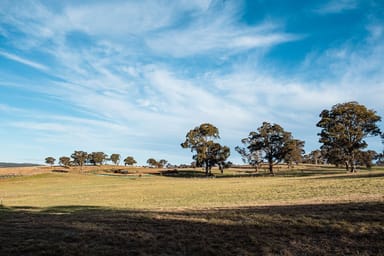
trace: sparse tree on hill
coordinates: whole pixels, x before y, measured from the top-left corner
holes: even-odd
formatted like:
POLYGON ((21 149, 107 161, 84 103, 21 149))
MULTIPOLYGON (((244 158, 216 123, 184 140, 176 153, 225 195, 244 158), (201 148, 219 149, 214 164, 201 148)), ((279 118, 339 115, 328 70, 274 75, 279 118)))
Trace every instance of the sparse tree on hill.
POLYGON ((59 164, 66 167, 69 167, 70 165, 71 160, 70 157, 64 156, 63 156, 59 158, 59 164))
POLYGON ((168 162, 167 160, 163 159, 162 159, 158 161, 158 167, 161 168, 165 167, 168 162))
POLYGON ((205 172, 207 176, 211 174, 211 169, 214 165, 219 164, 223 162, 229 157, 230 153, 229 148, 225 146, 222 146, 218 143, 213 141, 220 138, 218 128, 209 123, 205 123, 189 131, 186 136, 186 140, 180 145, 184 148, 190 148, 191 152, 195 152, 193 158, 196 162, 197 166, 205 166, 205 172))
POLYGON ((323 144, 321 148, 326 151, 329 159, 331 163, 335 163, 344 162, 347 170, 354 172, 355 170, 356 158, 361 150, 367 147, 367 143, 364 139, 369 136, 375 136, 380 135, 380 130, 377 124, 381 119, 374 110, 370 110, 356 102, 349 102, 345 103, 334 105, 331 110, 323 110, 320 115, 321 120, 317 124, 318 127, 323 128, 319 134, 320 138, 319 142, 323 144), (337 152, 338 156, 333 156, 330 154, 336 154, 337 152))
POLYGON ((51 165, 51 168, 53 166, 56 160, 54 157, 49 157, 45 158, 45 163, 51 165))
POLYGON ((94 165, 102 165, 107 158, 108 156, 103 152, 92 152, 92 153, 88 155, 88 162, 94 165))
POLYGON ((149 158, 147 161, 147 165, 148 163, 150 167, 154 167, 158 166, 158 162, 153 158, 149 158))
POLYGON ((111 161, 116 165, 119 165, 120 159, 120 154, 112 154, 110 157, 111 161))
POLYGON ((276 124, 271 124, 267 122, 263 122, 262 126, 257 129, 257 132, 253 131, 249 134, 247 138, 242 139, 242 143, 246 145, 250 153, 258 152, 262 152, 262 157, 268 161, 270 174, 274 175, 273 169, 273 165, 282 161, 291 151, 290 146, 293 139, 291 133, 285 131, 280 125, 276 124))
POLYGON ((127 165, 131 166, 137 163, 135 159, 131 156, 129 156, 124 159, 125 166, 127 165))
POLYGON ((80 166, 81 170, 86 161, 88 157, 88 153, 84 151, 74 151, 74 152, 71 156, 72 159, 74 164, 80 166))

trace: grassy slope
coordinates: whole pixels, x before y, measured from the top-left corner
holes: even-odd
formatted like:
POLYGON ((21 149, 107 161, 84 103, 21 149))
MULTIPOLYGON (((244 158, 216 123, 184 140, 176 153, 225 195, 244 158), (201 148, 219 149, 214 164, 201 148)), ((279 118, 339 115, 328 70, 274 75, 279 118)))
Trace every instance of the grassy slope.
POLYGON ((225 178, 208 179, 195 178, 176 178, 153 176, 130 178, 72 174, 43 174, 34 176, 0 179, 0 197, 4 206, 0 208, 0 255, 193 255, 384 255, 384 197, 383 193, 384 175, 383 171, 363 172, 356 174, 345 174, 341 171, 330 170, 318 172, 281 173, 281 177, 225 178))
POLYGON ((106 177, 91 175, 65 174, 45 174, 33 176, 4 179, 0 179, 0 199, 5 206, 23 206, 48 207, 60 205, 85 205, 120 208, 134 208, 147 209, 176 207, 189 208, 256 205, 265 204, 287 204, 308 202, 313 203, 324 202, 373 201, 383 201, 384 173, 377 172, 362 172, 358 174, 347 174, 281 177, 228 178, 204 179, 196 178, 175 178, 154 176, 132 177, 106 177))

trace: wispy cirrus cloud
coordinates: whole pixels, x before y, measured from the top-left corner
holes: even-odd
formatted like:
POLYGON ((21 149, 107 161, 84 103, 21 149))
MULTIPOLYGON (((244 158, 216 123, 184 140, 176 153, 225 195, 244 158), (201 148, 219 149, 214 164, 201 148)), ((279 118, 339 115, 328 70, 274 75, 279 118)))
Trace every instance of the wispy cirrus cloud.
POLYGON ((202 12, 195 16, 193 20, 179 27, 172 28, 168 30, 155 32, 145 40, 149 47, 159 54, 166 54, 175 57, 186 57, 198 54, 213 54, 218 53, 222 54, 229 51, 239 52, 254 48, 267 48, 278 44, 298 40, 303 36, 286 33, 282 30, 278 23, 267 21, 256 26, 247 26, 238 22, 237 18, 239 6, 231 2, 231 4, 225 5, 220 5, 202 12))
POLYGON ((142 1, 134 1, 104 2, 75 6, 68 5, 65 9, 65 15, 73 28, 84 31, 91 34, 98 35, 118 36, 117 40, 121 40, 121 35, 125 35, 125 37, 135 36, 139 36, 145 33, 175 25, 174 24, 175 20, 179 18, 183 13, 197 11, 207 8, 209 1, 179 1, 171 4, 167 1, 153 1, 146 0, 142 1))
POLYGON ((356 9, 358 6, 358 1, 356 0, 339 0, 337 1, 330 1, 323 5, 313 10, 316 12, 316 13, 324 15, 329 14, 334 14, 339 13, 345 11, 356 9))
POLYGON ((10 53, 6 52, 0 50, 0 56, 2 56, 10 60, 15 61, 19 63, 23 64, 36 69, 44 71, 48 71, 49 69, 48 67, 40 63, 33 61, 27 59, 10 53))

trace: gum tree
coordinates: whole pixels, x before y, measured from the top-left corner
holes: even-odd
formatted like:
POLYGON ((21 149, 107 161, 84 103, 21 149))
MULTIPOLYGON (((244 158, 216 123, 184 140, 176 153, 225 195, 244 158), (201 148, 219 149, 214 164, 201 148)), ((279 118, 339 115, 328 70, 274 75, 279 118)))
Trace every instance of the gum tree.
POLYGON ((119 165, 120 159, 120 154, 111 154, 110 159, 115 165, 119 165))
POLYGON ((331 161, 331 163, 339 164, 343 162, 345 165, 347 170, 354 172, 357 158, 362 149, 366 148, 367 144, 364 139, 370 136, 377 136, 381 134, 377 124, 382 118, 376 114, 376 111, 367 109, 365 106, 353 101, 334 105, 330 110, 323 110, 320 115, 320 120, 316 125, 322 129, 318 135, 320 136, 319 142, 323 144, 321 148, 327 152, 327 156, 331 161))
POLYGON ((294 139, 292 139, 286 143, 286 149, 284 155, 284 162, 288 164, 289 168, 290 167, 295 163, 301 163, 303 158, 303 154, 305 153, 304 148, 304 146, 305 142, 300 140, 294 139))
POLYGON ((158 166, 158 162, 153 158, 149 158, 147 161, 147 164, 151 167, 157 167, 158 166))
POLYGON ((70 157, 64 156, 63 156, 59 158, 59 164, 66 167, 69 167, 70 165, 71 160, 70 157))
POLYGON ((280 125, 276 124, 271 124, 267 122, 263 122, 262 126, 257 129, 257 131, 251 131, 247 138, 242 139, 242 143, 246 146, 245 148, 237 147, 237 151, 242 155, 243 159, 249 159, 249 161, 260 161, 259 157, 264 158, 268 162, 270 174, 274 175, 273 169, 273 165, 278 163, 282 161, 289 156, 293 156, 293 150, 300 151, 296 149, 293 145, 299 145, 300 147, 305 143, 297 140, 298 143, 294 143, 294 140, 290 132, 286 132, 280 125))
POLYGON ((206 176, 211 175, 211 171, 212 167, 218 164, 221 171, 223 171, 222 167, 224 163, 230 154, 230 150, 228 147, 220 145, 219 143, 215 142, 215 140, 220 139, 219 132, 218 128, 211 124, 207 123, 204 123, 199 126, 189 131, 186 135, 186 139, 181 145, 182 148, 190 148, 192 153, 194 152, 193 158, 196 162, 196 166, 204 166, 206 176))
POLYGON ((107 158, 109 156, 103 152, 93 152, 89 154, 88 155, 88 162, 94 165, 102 165, 107 158))
POLYGON ((137 163, 138 162, 134 159, 135 158, 131 156, 127 156, 124 160, 125 167, 126 165, 131 166, 137 163))
POLYGON ((71 156, 71 157, 73 160, 74 164, 80 166, 80 170, 82 171, 82 168, 86 161, 88 157, 88 153, 84 151, 74 151, 74 152, 71 156))
POLYGON ((45 163, 51 165, 51 168, 53 166, 56 160, 54 157, 49 157, 45 158, 45 163))

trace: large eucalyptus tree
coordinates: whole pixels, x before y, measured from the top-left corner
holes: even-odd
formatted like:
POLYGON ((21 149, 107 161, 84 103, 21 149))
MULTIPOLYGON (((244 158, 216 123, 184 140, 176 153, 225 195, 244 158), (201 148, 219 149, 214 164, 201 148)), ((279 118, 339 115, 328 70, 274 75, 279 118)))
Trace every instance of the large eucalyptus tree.
POLYGON ((376 114, 376 111, 368 109, 365 106, 353 101, 334 105, 330 110, 323 110, 320 115, 321 120, 316 125, 322 129, 318 135, 320 136, 319 142, 324 144, 320 147, 327 152, 327 158, 336 164, 340 164, 340 162, 344 162, 347 170, 354 172, 357 157, 361 150, 367 147, 367 143, 364 139, 370 136, 377 136, 381 134, 377 122, 381 121, 381 117, 376 114))
POLYGON ((247 147, 244 148, 240 147, 236 147, 236 149, 242 156, 244 160, 249 161, 250 165, 259 161, 263 158, 268 161, 270 174, 274 175, 273 169, 273 165, 284 160, 289 161, 297 160, 299 157, 296 155, 303 152, 304 141, 294 140, 290 132, 286 132, 279 124, 271 124, 267 122, 263 122, 262 126, 257 129, 257 131, 251 131, 246 138, 242 139, 242 143, 247 147))
POLYGON ((186 148, 190 148, 191 152, 195 152, 193 158, 196 162, 196 166, 204 166, 206 176, 211 175, 211 168, 217 164, 219 165, 221 171, 223 170, 222 167, 227 158, 230 156, 230 149, 226 146, 222 146, 214 140, 220 139, 219 132, 218 128, 211 124, 207 123, 204 123, 199 126, 189 131, 186 135, 186 139, 181 145, 181 147, 186 148))

